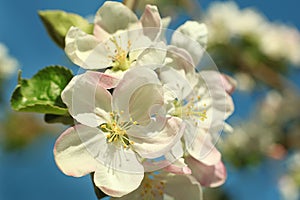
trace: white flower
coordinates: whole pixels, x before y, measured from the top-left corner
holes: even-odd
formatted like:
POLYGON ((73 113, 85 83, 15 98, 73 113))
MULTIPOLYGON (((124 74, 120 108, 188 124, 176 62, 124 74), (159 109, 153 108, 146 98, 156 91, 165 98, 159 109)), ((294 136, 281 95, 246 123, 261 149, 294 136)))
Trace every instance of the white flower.
POLYGON ((138 189, 127 195, 120 198, 121 200, 142 199, 155 199, 174 200, 187 199, 202 200, 202 192, 200 183, 191 175, 191 171, 186 169, 186 166, 181 159, 175 163, 160 171, 153 173, 146 173, 142 182, 138 189))
POLYGON ((153 159, 168 154, 179 140, 182 135, 180 120, 176 118, 165 118, 163 115, 163 95, 161 85, 156 75, 152 70, 140 67, 130 70, 124 74, 124 78, 120 81, 113 77, 102 73, 89 71, 81 75, 74 77, 62 93, 62 98, 64 102, 68 107, 70 113, 74 119, 81 123, 70 128, 63 133, 56 143, 54 151, 56 163, 65 174, 73 176, 82 176, 88 173, 95 171, 94 182, 102 191, 112 196, 122 196, 136 189, 140 184, 143 178, 144 168, 142 164, 143 158, 153 159), (106 90, 114 87, 114 91, 112 95, 106 90))
POLYGON ((210 41, 214 42, 225 43, 229 42, 230 38, 235 36, 246 35, 250 35, 254 34, 255 35, 260 34, 260 31, 266 22, 265 18, 260 14, 253 9, 248 9, 240 10, 236 3, 232 1, 226 2, 216 2, 212 3, 208 9, 206 14, 205 21, 207 23, 210 36, 210 41))
POLYGON ((236 84, 232 78, 221 74, 214 69, 210 70, 202 70, 201 67, 202 60, 210 60, 205 52, 205 48, 207 40, 207 31, 205 25, 197 22, 188 22, 175 31, 171 40, 171 46, 168 46, 167 56, 171 61, 166 63, 163 67, 157 70, 160 79, 164 86, 165 102, 168 106, 167 113, 172 116, 176 116, 180 118, 184 121, 186 127, 184 133, 184 145, 186 152, 185 159, 188 165, 192 170, 192 174, 201 184, 211 187, 215 187, 223 184, 226 178, 226 171, 221 159, 221 154, 215 147, 215 143, 225 125, 225 121, 232 113, 234 108, 232 99, 230 95, 235 88, 236 84))
POLYGON ((215 2, 208 8, 205 19, 210 34, 209 43, 213 44, 220 43, 224 44, 231 43, 234 38, 238 38, 249 37, 249 36, 257 42, 258 48, 265 54, 271 58, 277 60, 281 60, 283 59, 295 65, 300 65, 300 32, 295 28, 278 23, 273 23, 267 20, 263 15, 252 8, 240 9, 237 4, 232 1, 226 2, 215 2))
POLYGON ((8 49, 7 48, 4 44, 0 43, 0 76, 1 78, 5 78, 13 74, 16 70, 19 65, 17 60, 9 55, 8 53, 8 49))
MULTIPOLYGON (((112 68, 107 73, 121 73, 125 71, 136 64, 141 65, 148 59, 142 57, 150 52, 144 52, 148 47, 157 46, 152 42, 159 36, 162 25, 161 19, 156 6, 147 5, 144 12, 139 20, 133 12, 122 3, 107 1, 103 5, 97 12, 95 18, 93 35, 90 35, 75 27, 71 27, 66 36, 66 43, 65 52, 71 60, 74 63, 85 69, 104 69, 110 67, 112 68), (142 60, 138 64, 136 60, 142 60)), ((146 51, 156 52, 152 47, 146 51)), ((164 61, 160 60, 156 62, 160 64, 164 61)), ((160 48, 162 44, 157 44, 160 48)))
POLYGON ((168 95, 166 98, 169 102, 168 113, 172 116, 176 116, 182 118, 186 125, 184 136, 186 149, 195 158, 210 165, 220 160, 220 153, 215 148, 211 137, 217 139, 224 125, 224 120, 230 116, 234 108, 232 99, 227 93, 224 87, 225 80, 219 73, 211 71, 205 71, 194 74, 195 78, 187 80, 183 79, 182 75, 178 73, 172 68, 164 67, 160 72, 159 76, 166 89, 173 92, 164 93, 168 95), (211 157, 215 159, 215 161, 210 161, 211 157), (216 155, 212 156, 209 156, 210 153, 216 155), (193 80, 197 80, 196 84, 193 80))
POLYGON ((285 59, 295 65, 300 65, 300 34, 298 30, 294 28, 285 25, 279 24, 268 24, 267 26, 266 24, 264 31, 259 39, 260 43, 259 44, 262 51, 267 55, 278 60, 283 59, 285 59))

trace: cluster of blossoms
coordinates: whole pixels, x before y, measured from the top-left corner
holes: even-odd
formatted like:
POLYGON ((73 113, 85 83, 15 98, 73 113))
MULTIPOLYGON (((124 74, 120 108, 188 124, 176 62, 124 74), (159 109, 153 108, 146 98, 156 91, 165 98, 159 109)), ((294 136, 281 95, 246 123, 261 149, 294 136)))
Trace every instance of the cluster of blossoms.
POLYGON ((300 153, 298 152, 294 152, 287 160, 287 173, 284 174, 279 180, 279 189, 281 193, 282 197, 282 199, 287 200, 294 200, 299 199, 300 195, 299 193, 300 181, 300 175, 299 171, 300 163, 300 153))
POLYGON ((215 2, 208 9, 205 21, 206 21, 210 35, 210 43, 228 43, 238 37, 250 37, 255 39, 259 49, 267 56, 276 60, 285 60, 297 66, 300 65, 300 33, 296 28, 284 25, 280 23, 271 23, 262 15, 252 8, 240 9, 232 0, 227 2, 215 2))
POLYGON ((221 74, 214 70, 200 70, 199 67, 204 59, 207 36, 206 25, 193 21, 188 21, 182 25, 172 34, 170 38, 166 38, 168 30, 164 28, 162 20, 156 6, 147 5, 140 19, 129 9, 121 3, 106 1, 95 15, 93 34, 88 34, 76 27, 71 27, 66 35, 65 44, 65 51, 70 60, 86 71, 75 76, 63 91, 61 96, 76 124, 65 131, 56 141, 54 152, 56 162, 61 171, 70 176, 79 177, 94 172, 94 182, 96 186, 108 195, 125 199, 156 199, 167 198, 186 199, 201 199, 201 186, 215 187, 224 183, 226 176, 226 171, 221 159, 221 153, 213 146, 224 125, 224 121, 233 111, 233 104, 230 94, 234 88, 231 78, 221 74), (178 187, 186 192, 178 191, 178 187))
POLYGON ((0 79, 2 78, 6 78, 8 76, 12 75, 16 70, 18 66, 19 65, 17 60, 9 55, 8 53, 8 49, 7 48, 4 44, 0 43, 0 79))

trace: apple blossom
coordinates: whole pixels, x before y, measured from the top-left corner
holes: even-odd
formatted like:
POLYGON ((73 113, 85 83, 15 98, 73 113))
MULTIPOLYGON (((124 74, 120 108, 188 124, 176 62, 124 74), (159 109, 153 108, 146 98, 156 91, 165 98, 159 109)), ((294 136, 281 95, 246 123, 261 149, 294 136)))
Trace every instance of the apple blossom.
POLYGON ((136 190, 131 193, 120 198, 121 200, 138 199, 174 199, 172 200, 181 199, 197 199, 202 200, 202 192, 200 183, 192 176, 191 177, 191 172, 186 166, 183 162, 183 159, 181 159, 160 171, 150 173, 146 173, 142 182, 140 186, 136 190), (179 186, 182 190, 177 190, 179 186))
POLYGON ((0 78, 4 79, 8 76, 12 75, 16 70, 18 66, 19 65, 17 60, 9 55, 8 53, 8 49, 7 48, 4 44, 0 43, 0 78))
MULTIPOLYGON (((71 61, 85 69, 102 69, 110 67, 112 68, 107 73, 119 73, 128 69, 136 64, 136 60, 143 56, 142 53, 149 47, 157 46, 152 42, 159 36, 162 25, 161 19, 156 6, 147 5, 139 21, 137 17, 131 10, 121 3, 117 2, 107 1, 103 5, 96 13, 94 25, 94 34, 92 35, 86 33, 76 27, 71 27, 66 36, 66 44, 65 51, 71 61)), ((157 45, 161 48, 161 43, 157 45)))
POLYGON ((62 93, 62 98, 64 102, 68 107, 70 113, 80 124, 74 126, 65 131, 56 143, 54 151, 56 163, 65 174, 73 176, 81 176, 91 172, 95 172, 94 183, 103 191, 112 196, 121 196, 134 190, 140 183, 143 177, 144 169, 142 164, 143 158, 148 158, 153 159, 168 154, 181 137, 182 133, 181 121, 175 117, 164 117, 162 108, 164 102, 160 82, 156 74, 150 69, 141 67, 135 68, 126 72, 122 80, 118 81, 114 77, 98 72, 89 71, 83 74, 74 77, 62 93), (114 91, 112 95, 106 90, 115 86, 114 91), (131 179, 131 183, 125 180, 131 179))

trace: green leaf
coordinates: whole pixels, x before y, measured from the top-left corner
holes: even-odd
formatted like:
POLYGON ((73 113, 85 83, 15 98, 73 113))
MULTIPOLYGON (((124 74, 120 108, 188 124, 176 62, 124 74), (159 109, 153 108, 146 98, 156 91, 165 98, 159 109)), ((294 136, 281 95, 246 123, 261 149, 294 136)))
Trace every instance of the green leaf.
POLYGON ((22 79, 19 74, 19 82, 11 97, 11 106, 14 110, 19 111, 32 112, 52 114, 61 115, 67 115, 68 111, 60 96, 63 90, 69 82, 73 76, 72 72, 68 69, 64 67, 60 66, 50 66, 41 70, 30 79, 22 79))
POLYGON ((45 122, 50 123, 61 123, 65 125, 72 125, 73 127, 74 123, 74 119, 69 115, 68 116, 60 115, 49 114, 45 114, 44 118, 45 122))
POLYGON ((93 31, 93 24, 91 24, 85 19, 77 14, 69 13, 59 10, 46 10, 44 11, 39 11, 38 13, 48 33, 55 43, 62 48, 66 47, 65 46, 65 37, 70 27, 74 26, 79 28, 90 35, 93 31))

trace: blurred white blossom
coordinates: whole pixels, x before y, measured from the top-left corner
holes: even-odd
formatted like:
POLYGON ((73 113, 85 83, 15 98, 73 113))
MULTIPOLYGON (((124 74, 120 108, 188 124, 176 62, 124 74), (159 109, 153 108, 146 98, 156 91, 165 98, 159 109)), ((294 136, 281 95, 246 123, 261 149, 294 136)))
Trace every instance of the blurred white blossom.
POLYGON ((259 49, 267 56, 275 60, 279 60, 283 59, 295 65, 300 65, 300 33, 296 28, 279 23, 271 22, 264 16, 253 8, 240 9, 234 2, 230 1, 226 2, 218 2, 212 3, 210 7, 208 8, 205 20, 207 24, 210 34, 209 43, 215 43, 228 44, 233 38, 250 37, 256 40, 259 49))
POLYGON ((253 90, 255 86, 255 82, 253 78, 249 75, 247 73, 239 72, 234 74, 234 77, 237 82, 237 89, 243 91, 251 91, 253 90))
POLYGON ((300 152, 294 152, 287 160, 287 173, 283 175, 280 179, 278 184, 283 200, 298 200, 300 196, 299 192, 300 184, 300 170, 299 172, 300 164, 300 152))
POLYGON ((5 78, 13 74, 16 70, 19 64, 17 60, 9 55, 7 47, 2 43, 0 43, 0 78, 5 78))

